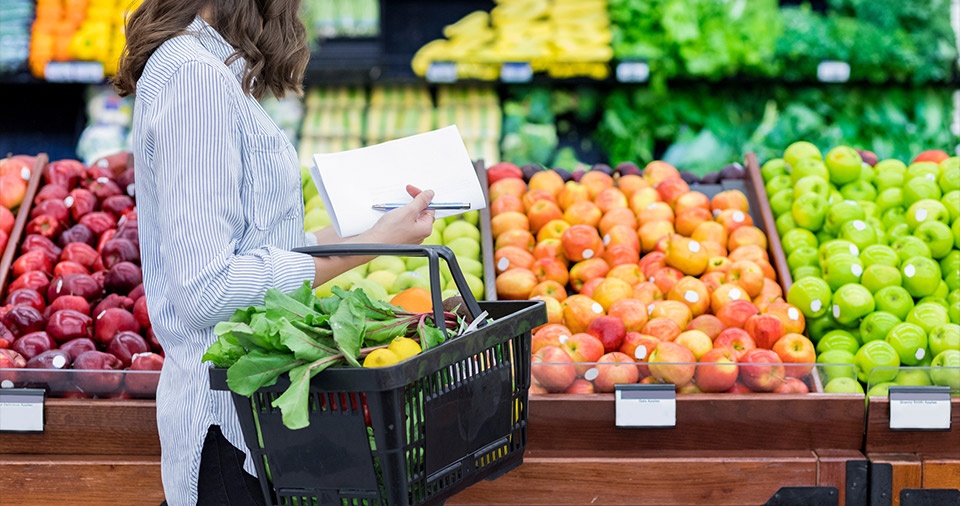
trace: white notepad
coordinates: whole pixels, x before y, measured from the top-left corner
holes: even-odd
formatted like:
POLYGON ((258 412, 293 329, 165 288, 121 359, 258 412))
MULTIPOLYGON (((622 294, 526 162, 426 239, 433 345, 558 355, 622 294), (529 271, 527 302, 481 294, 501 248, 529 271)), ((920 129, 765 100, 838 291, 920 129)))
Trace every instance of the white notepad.
MULTIPOLYGON (((485 202, 478 178, 467 150, 456 126, 450 126, 429 132, 352 150, 327 154, 315 154, 310 172, 335 229, 341 238, 356 235, 371 228, 385 212, 372 209, 372 205, 387 203, 405 203, 412 200, 405 190, 407 184, 435 192, 433 203, 461 202, 470 204, 470 211, 485 208, 485 202)), ((464 213, 468 210, 438 210, 434 215, 438 218, 464 213)))

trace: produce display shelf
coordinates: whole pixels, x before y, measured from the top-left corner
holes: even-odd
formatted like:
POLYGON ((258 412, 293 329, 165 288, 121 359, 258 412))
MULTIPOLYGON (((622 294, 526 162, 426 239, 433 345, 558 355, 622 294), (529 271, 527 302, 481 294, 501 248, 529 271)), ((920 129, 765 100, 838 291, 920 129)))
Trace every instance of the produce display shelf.
POLYGON ((44 168, 48 160, 46 154, 40 153, 37 157, 29 179, 23 200, 17 212, 14 226, 8 238, 7 246, 0 257, 0 301, 5 296, 4 290, 7 284, 6 279, 9 274, 22 238, 26 225, 29 220, 30 208, 40 185, 44 168))
POLYGON ((60 454, 3 456, 0 460, 0 503, 4 506, 27 506, 61 504, 69 504, 75 506, 100 506, 108 504, 130 504, 159 505, 164 499, 160 471, 160 456, 123 455, 96 456, 60 454))

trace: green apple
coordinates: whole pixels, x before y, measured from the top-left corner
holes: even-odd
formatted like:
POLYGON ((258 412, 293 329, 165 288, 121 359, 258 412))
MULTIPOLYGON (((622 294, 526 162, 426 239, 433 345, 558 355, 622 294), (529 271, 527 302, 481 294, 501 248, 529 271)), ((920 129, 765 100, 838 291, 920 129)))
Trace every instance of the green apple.
POLYGON ((774 158, 765 162, 761 168, 761 175, 764 182, 768 182, 776 176, 783 175, 788 175, 789 173, 785 160, 781 158, 774 158))
POLYGON ((816 344, 816 352, 819 354, 831 350, 843 350, 852 354, 856 352, 861 345, 860 341, 847 330, 838 329, 832 330, 823 336, 816 344))
POLYGON ((832 313, 834 317, 840 324, 845 325, 859 324, 860 319, 874 311, 875 307, 875 302, 870 291, 860 284, 850 283, 839 287, 834 293, 832 299, 833 304, 832 309, 832 313))
POLYGON ((822 196, 816 193, 805 193, 795 198, 791 210, 794 221, 798 227, 801 227, 811 231, 818 230, 822 227, 825 217, 827 205, 826 199, 822 196))
POLYGON ((833 234, 831 234, 825 230, 822 229, 814 234, 817 239, 819 244, 821 245, 836 239, 836 236, 833 234))
POLYGON ((928 302, 920 302, 912 309, 904 321, 919 326, 926 334, 941 326, 949 323, 946 307, 936 303, 928 302))
POLYGON ((449 245, 452 241, 463 237, 467 237, 480 242, 480 232, 478 227, 464 220, 457 220, 448 224, 443 231, 443 243, 449 245))
POLYGON ((839 191, 831 187, 829 195, 827 199, 828 205, 831 205, 848 199, 839 191))
POLYGON ((429 261, 426 257, 403 257, 406 267, 405 271, 412 271, 421 266, 428 265, 429 261))
POLYGON ((938 182, 944 194, 951 191, 960 190, 960 157, 954 156, 941 161, 939 164, 940 173, 938 178, 938 182))
POLYGON ((360 279, 352 285, 351 290, 360 289, 370 298, 378 300, 387 300, 389 296, 386 289, 379 282, 369 279, 360 279))
POLYGON ((951 224, 951 229, 953 233, 954 239, 954 246, 956 249, 960 249, 960 217, 959 219, 954 220, 952 226, 951 224))
POLYGON ((911 258, 920 257, 931 258, 931 253, 928 245, 917 237, 909 236, 902 236, 893 241, 889 246, 899 255, 902 264, 911 258))
POLYGON ((786 164, 793 168, 795 168, 801 160, 808 158, 819 160, 823 159, 821 152, 814 144, 806 141, 798 141, 789 145, 784 152, 783 158, 786 164))
POLYGON ((874 168, 878 175, 884 172, 888 172, 904 174, 907 169, 907 165, 900 160, 891 158, 879 161, 874 167, 874 168))
POLYGON ((868 182, 872 184, 876 176, 876 172, 874 168, 867 163, 863 163, 861 170, 860 177, 861 180, 868 182))
POLYGON ((791 172, 792 181, 796 184, 807 177, 817 177, 829 182, 829 172, 823 161, 811 159, 799 161, 797 166, 795 166, 791 172))
POLYGON ((795 221, 793 220, 792 213, 787 212, 780 215, 775 219, 775 226, 777 230, 778 235, 783 235, 792 230, 797 229, 795 221))
POLYGON ((877 264, 868 266, 864 270, 860 282, 866 288, 872 293, 876 293, 881 289, 888 286, 901 286, 902 277, 898 268, 888 265, 877 264))
POLYGON ((854 354, 844 350, 830 350, 818 355, 816 361, 819 370, 827 382, 836 378, 846 378, 855 379, 857 375, 856 371, 854 354))
POLYGON ((941 271, 944 275, 944 280, 949 290, 950 291, 957 290, 960 286, 960 250, 952 250, 940 260, 940 265, 941 271))
POLYGON ((447 222, 443 219, 436 219, 433 224, 432 226, 434 230, 439 232, 442 233, 445 228, 447 224, 447 222))
POLYGON ((936 182, 940 174, 940 168, 938 164, 933 162, 914 162, 907 167, 906 174, 906 179, 908 182, 915 178, 924 178, 936 182))
POLYGON ((946 350, 951 349, 960 350, 960 325, 953 323, 946 323, 935 328, 928 333, 928 344, 930 352, 935 356, 946 350))
POLYGON ((794 184, 789 175, 778 175, 770 179, 765 185, 765 189, 770 197, 783 190, 791 190, 791 197, 794 184))
POLYGON ((903 287, 915 298, 921 298, 934 293, 941 280, 941 275, 939 265, 933 260, 928 257, 920 256, 915 256, 908 259, 901 267, 901 272, 903 276, 903 287))
POLYGON ((840 377, 828 381, 824 387, 824 393, 833 394, 864 394, 864 390, 861 384, 856 379, 845 377, 840 377))
POLYGON ((953 250, 953 236, 949 226, 939 221, 924 221, 918 225, 914 231, 913 235, 926 243, 934 259, 942 259, 953 250))
POLYGON ((802 266, 791 272, 792 277, 794 282, 805 277, 811 277, 820 278, 822 277, 822 273, 819 267, 815 266, 802 266))
POLYGON ((355 271, 347 271, 319 285, 315 291, 315 295, 319 298, 328 297, 332 295, 332 288, 336 286, 344 290, 350 290, 356 282, 364 279, 363 275, 355 271))
POLYGON ((881 213, 881 217, 886 210, 898 207, 903 207, 903 200, 902 189, 898 187, 886 189, 879 193, 876 200, 877 209, 881 213))
POLYGON ((960 289, 952 291, 947 297, 948 311, 951 323, 960 324, 960 289))
POLYGON ((880 289, 874 296, 875 302, 878 310, 888 312, 894 315, 902 321, 906 318, 915 305, 913 299, 907 290, 901 286, 890 286, 880 289))
POLYGON ((906 181, 903 187, 903 197, 904 205, 908 207, 917 202, 923 200, 934 200, 939 201, 942 195, 939 187, 936 182, 924 177, 917 177, 906 181))
POLYGON ((829 286, 824 280, 812 277, 805 277, 793 283, 789 289, 787 299, 789 303, 801 310, 807 318, 816 318, 828 312, 830 305, 832 292, 829 286))
POLYGON ((906 222, 906 210, 902 207, 894 207, 884 211, 881 218, 881 222, 884 228, 887 232, 885 239, 887 243, 891 242, 891 237, 897 237, 909 234, 910 229, 906 222))
POLYGON ((794 203, 794 193, 792 188, 781 190, 774 194, 773 194, 770 200, 771 209, 776 217, 786 214, 790 214, 794 203))
MULTIPOLYGON (((305 197, 305 205, 304 207, 307 212, 314 209, 325 209, 325 207, 321 196, 315 195, 309 199, 305 197)), ((316 186, 311 184, 310 187, 314 187, 316 186)))
POLYGON ((819 265, 818 251, 816 248, 809 246, 804 246, 795 250, 789 254, 787 260, 788 266, 791 271, 792 272, 799 267, 806 266, 813 266, 815 267, 819 265))
POLYGON ((879 242, 875 228, 862 220, 857 219, 844 223, 841 229, 838 237, 853 243, 861 250, 865 249, 866 247, 879 242))
POLYGON ((885 245, 875 244, 867 247, 861 251, 859 257, 865 268, 874 265, 882 265, 894 267, 899 267, 901 261, 898 255, 893 249, 885 245))
POLYGON ((824 228, 832 234, 839 234, 842 225, 850 221, 857 220, 864 220, 866 216, 864 209, 852 200, 844 200, 830 205, 825 216, 824 228))
POLYGON ((935 304, 941 306, 946 310, 948 309, 948 303, 945 297, 936 297, 932 295, 920 299, 916 302, 916 306, 923 303, 928 303, 935 304))
POLYGON ((855 354, 854 363, 857 369, 857 377, 862 382, 870 384, 894 380, 899 371, 900 361, 899 355, 892 345, 885 341, 871 341, 864 344, 855 354))
POLYGON ((459 296, 461 292, 455 288, 451 288, 449 289, 445 289, 441 291, 441 300, 445 300, 449 298, 459 296))
POLYGON ((876 200, 878 193, 874 186, 870 183, 862 180, 849 183, 842 186, 839 191, 844 198, 856 201, 868 201, 872 202, 876 200))
POLYGON ((840 239, 835 239, 825 242, 821 242, 819 248, 819 253, 821 264, 833 256, 838 255, 850 255, 856 257, 860 255, 860 250, 856 245, 849 241, 840 239))
POLYGON ((902 321, 891 313, 884 311, 876 311, 863 318, 860 324, 860 334, 861 338, 864 343, 869 341, 884 340, 889 332, 893 327, 902 321))
POLYGON ((821 266, 823 277, 832 291, 836 291, 841 287, 847 284, 854 283, 859 283, 864 270, 862 264, 858 258, 852 255, 843 253, 839 253, 829 257, 821 266))
POLYGON ((481 247, 479 240, 468 237, 459 237, 447 243, 447 247, 451 249, 458 258, 462 257, 467 258, 480 258, 481 247))
POLYGON ((464 278, 468 285, 471 292, 476 299, 480 300, 484 298, 484 284, 481 278, 475 275, 468 273, 464 273, 464 278))
POLYGON ((817 318, 810 318, 806 320, 806 333, 813 343, 818 343, 825 335, 834 330, 848 330, 842 328, 840 324, 835 321, 830 313, 827 313, 822 316, 817 318))
POLYGON ((328 226, 332 223, 326 211, 321 208, 315 208, 306 212, 304 218, 304 230, 307 232, 314 232, 328 226))
POLYGON ((457 257, 457 262, 460 267, 462 272, 466 274, 470 274, 482 279, 483 277, 483 263, 477 259, 465 257, 457 257))
POLYGON ((789 255, 798 248, 806 246, 815 248, 819 245, 815 235, 809 230, 797 228, 799 229, 794 229, 781 236, 781 243, 785 254, 789 255))
POLYGON ((881 219, 877 217, 873 216, 868 216, 864 221, 869 225, 876 231, 877 239, 877 244, 884 244, 883 240, 886 229, 881 219))
POLYGON ((870 200, 856 200, 855 202, 863 208, 865 213, 866 217, 878 217, 882 216, 877 212, 877 207, 874 199, 870 200))
POLYGON ((802 195, 809 193, 814 193, 819 195, 826 199, 830 198, 831 188, 829 182, 823 177, 816 175, 810 175, 802 178, 794 183, 793 187, 794 193, 794 199, 798 198, 802 195))
POLYGON ((927 334, 923 328, 910 322, 903 322, 894 326, 886 336, 885 341, 892 346, 898 355, 900 362, 906 365, 916 365, 927 355, 927 334))
POLYGON ((462 219, 475 226, 479 227, 480 214, 479 210, 472 210, 466 212, 461 215, 462 219))
POLYGON ((953 393, 960 392, 960 350, 945 350, 934 357, 931 363, 931 368, 930 374, 933 384, 940 386, 949 386, 953 393))
POLYGON ((882 172, 878 170, 873 182, 878 191, 883 191, 892 188, 900 188, 903 186, 905 178, 905 174, 901 172, 890 171, 882 172))
POLYGON ((383 255, 373 258, 368 264, 368 270, 371 272, 385 270, 393 273, 397 275, 407 270, 406 264, 402 258, 395 256, 383 255))
POLYGON ((366 280, 371 280, 383 286, 389 294, 393 288, 395 280, 398 276, 398 274, 388 270, 378 270, 368 273, 366 280))
POLYGON ((430 291, 430 285, 429 278, 422 275, 421 272, 415 271, 405 271, 397 276, 391 289, 392 292, 397 293, 410 288, 419 287, 430 291))
POLYGON ((947 209, 949 213, 951 222, 959 217, 960 217, 960 190, 954 190, 944 194, 940 201, 947 209))
POLYGON ((898 384, 894 382, 882 382, 884 383, 879 383, 872 386, 867 393, 867 397, 888 397, 889 393, 889 388, 892 386, 898 386, 898 384))
POLYGON ((922 369, 902 368, 899 372, 893 382, 899 386, 928 386, 932 385, 930 376, 926 370, 922 369))
MULTIPOLYGON (((432 231, 424 240, 421 244, 428 245, 444 245, 442 238, 442 230, 438 230, 438 229, 435 225, 432 231)), ((435 221, 434 225, 441 222, 439 221, 435 221)))
POLYGON ((932 199, 924 199, 913 203, 908 208, 906 214, 906 222, 911 228, 911 230, 916 229, 919 224, 925 221, 940 221, 946 225, 950 225, 950 214, 946 207, 940 201, 932 199))
POLYGON ((857 181, 860 177, 863 161, 859 153, 854 149, 848 146, 837 146, 830 150, 824 158, 824 162, 829 172, 830 182, 838 186, 857 181))

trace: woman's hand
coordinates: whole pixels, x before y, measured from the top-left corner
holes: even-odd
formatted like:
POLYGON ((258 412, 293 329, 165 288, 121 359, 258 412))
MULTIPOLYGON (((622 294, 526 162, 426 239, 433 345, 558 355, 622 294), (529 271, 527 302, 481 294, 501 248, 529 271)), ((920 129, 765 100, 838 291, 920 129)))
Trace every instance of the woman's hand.
POLYGON ((406 185, 406 191, 415 199, 405 206, 388 212, 381 217, 368 233, 370 242, 394 244, 420 244, 433 231, 434 211, 426 209, 427 205, 432 201, 435 193, 431 190, 422 191, 411 185, 406 185))

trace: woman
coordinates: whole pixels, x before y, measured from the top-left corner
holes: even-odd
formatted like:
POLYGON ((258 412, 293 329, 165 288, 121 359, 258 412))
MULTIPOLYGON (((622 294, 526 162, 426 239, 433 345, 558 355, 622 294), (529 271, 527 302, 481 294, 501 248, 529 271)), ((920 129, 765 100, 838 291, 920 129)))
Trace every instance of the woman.
MULTIPOLYGON (((140 239, 145 293, 154 331, 167 354, 157 393, 158 426, 161 440, 163 488, 169 505, 263 504, 263 498, 243 441, 237 417, 229 395, 209 390, 208 365, 200 361, 205 349, 214 341, 213 327, 241 307, 261 304, 268 287, 290 292, 309 279, 315 286, 370 259, 361 257, 317 258, 289 251, 299 246, 337 241, 336 234, 327 228, 314 235, 303 233, 303 207, 298 157, 288 140, 257 103, 268 91, 278 96, 291 92, 302 95, 301 82, 308 56, 304 28, 298 17, 300 0, 144 0, 126 26, 127 45, 115 83, 123 96, 136 92, 133 127, 140 239)), ((347 241, 369 243, 420 243, 432 230, 433 211, 425 209, 434 193, 407 186, 413 202, 387 214, 368 231, 347 241)))

